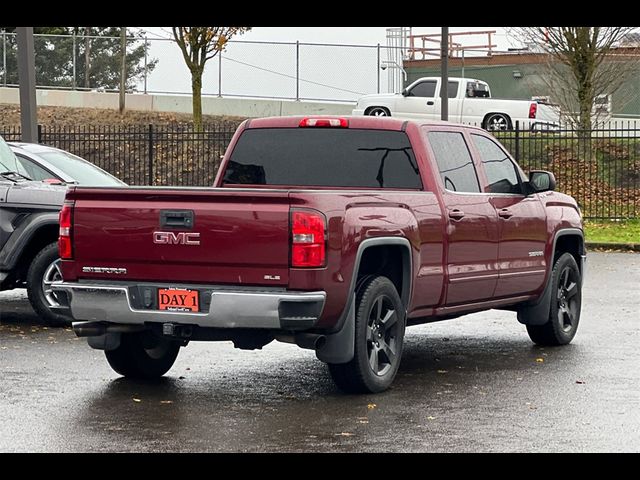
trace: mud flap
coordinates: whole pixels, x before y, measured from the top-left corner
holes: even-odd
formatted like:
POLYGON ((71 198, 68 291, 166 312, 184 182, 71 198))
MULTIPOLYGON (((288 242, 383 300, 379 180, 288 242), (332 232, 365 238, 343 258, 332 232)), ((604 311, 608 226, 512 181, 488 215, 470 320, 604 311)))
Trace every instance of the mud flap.
POLYGON ((540 299, 533 303, 518 308, 517 315, 518 321, 525 325, 538 326, 546 324, 549 320, 552 296, 552 291, 551 287, 552 283, 552 275, 550 274, 546 287, 540 299))
POLYGON ((334 334, 326 335, 325 341, 320 347, 316 349, 316 355, 318 359, 325 363, 338 364, 348 363, 353 359, 355 346, 355 296, 354 294, 352 300, 348 314, 341 329, 334 334))
POLYGON ((121 333, 107 333, 102 335, 97 336, 93 336, 87 337, 88 344, 91 348, 99 350, 109 351, 117 349, 120 345, 121 333))

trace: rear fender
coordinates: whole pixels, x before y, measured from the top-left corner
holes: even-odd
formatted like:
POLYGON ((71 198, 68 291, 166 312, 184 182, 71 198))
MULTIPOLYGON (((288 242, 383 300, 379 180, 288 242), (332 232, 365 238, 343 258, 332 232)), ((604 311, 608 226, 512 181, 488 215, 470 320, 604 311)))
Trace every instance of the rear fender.
POLYGON ((403 266, 403 287, 400 296, 406 309, 412 293, 412 267, 411 246, 409 240, 403 237, 383 237, 366 239, 359 245, 356 257, 355 268, 351 279, 348 299, 344 313, 337 323, 339 327, 336 332, 325 336, 323 341, 319 342, 316 351, 317 358, 323 362, 336 364, 347 363, 353 359, 355 336, 356 285, 362 257, 367 248, 390 245, 403 247, 403 254, 402 258, 403 266))

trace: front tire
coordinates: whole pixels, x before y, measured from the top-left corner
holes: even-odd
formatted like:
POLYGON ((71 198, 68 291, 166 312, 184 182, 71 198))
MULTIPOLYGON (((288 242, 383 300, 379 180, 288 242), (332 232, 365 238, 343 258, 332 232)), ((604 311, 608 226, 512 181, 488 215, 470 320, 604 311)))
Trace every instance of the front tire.
POLYGON ((542 325, 527 325, 527 329, 530 339, 535 343, 542 346, 557 346, 569 344, 576 334, 580 318, 582 278, 578 266, 573 256, 569 253, 565 253, 557 259, 552 272, 551 287, 552 297, 548 321, 542 325))
POLYGON ((36 255, 29 268, 27 274, 27 291, 29 300, 34 310, 47 326, 66 326, 70 324, 69 319, 52 311, 52 307, 60 306, 58 300, 51 288, 53 283, 62 281, 62 276, 59 264, 60 262, 57 243, 51 243, 45 247, 36 255))
POLYGON ((179 352, 180 345, 174 341, 155 336, 149 332, 141 332, 121 334, 120 345, 114 350, 105 351, 106 359, 114 371, 127 378, 146 379, 160 378, 173 366, 179 352))
POLYGON ((355 340, 354 357, 350 362, 343 364, 328 364, 329 371, 336 385, 346 393, 379 393, 389 388, 397 374, 402 354, 405 329, 405 311, 404 306, 393 283, 383 275, 371 278, 362 285, 356 296, 355 340))

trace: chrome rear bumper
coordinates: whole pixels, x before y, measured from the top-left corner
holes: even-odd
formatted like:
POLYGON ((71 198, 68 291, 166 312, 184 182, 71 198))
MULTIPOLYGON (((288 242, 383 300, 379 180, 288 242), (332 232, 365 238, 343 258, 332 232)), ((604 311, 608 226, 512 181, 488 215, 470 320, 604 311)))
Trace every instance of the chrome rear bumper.
POLYGON ((137 309, 132 307, 129 286, 59 283, 52 288, 62 301, 58 313, 70 315, 75 321, 92 321, 118 324, 139 325, 150 322, 196 325, 201 327, 297 330, 312 328, 321 316, 327 294, 322 291, 313 292, 232 290, 225 289, 213 290, 209 287, 210 300, 208 312, 179 312, 150 309, 137 309))

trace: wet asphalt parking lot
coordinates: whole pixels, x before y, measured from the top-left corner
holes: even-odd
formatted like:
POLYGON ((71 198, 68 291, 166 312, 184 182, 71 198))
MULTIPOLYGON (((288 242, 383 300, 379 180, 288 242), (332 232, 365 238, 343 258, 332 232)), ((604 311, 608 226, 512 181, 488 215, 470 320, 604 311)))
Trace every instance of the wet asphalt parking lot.
POLYGON ((183 350, 171 371, 160 382, 146 383, 121 379, 109 367, 102 352, 92 350, 69 330, 41 327, 22 290, 0 293, 0 451, 97 452, 126 451, 151 452, 367 452, 376 451, 411 452, 541 451, 545 452, 640 451, 640 254, 590 253, 580 328, 571 346, 557 348, 534 347, 513 313, 490 311, 447 322, 408 328, 402 365, 392 389, 384 394, 359 396, 344 395, 334 387, 324 367, 311 352, 275 342, 256 352, 234 350, 231 343, 193 343, 183 350))

